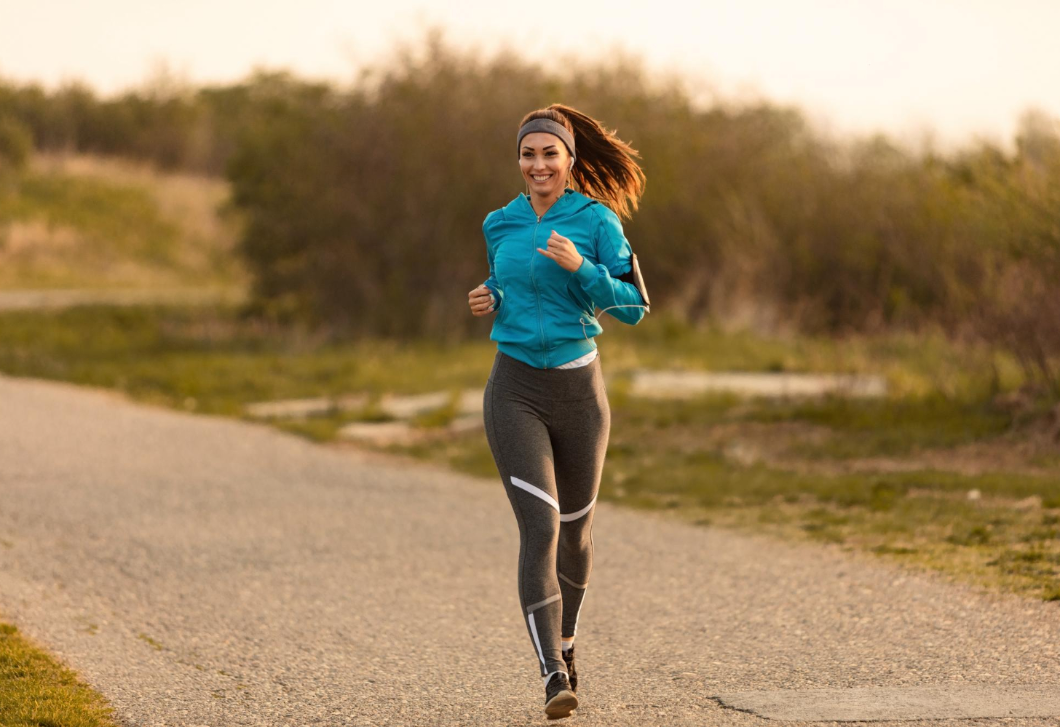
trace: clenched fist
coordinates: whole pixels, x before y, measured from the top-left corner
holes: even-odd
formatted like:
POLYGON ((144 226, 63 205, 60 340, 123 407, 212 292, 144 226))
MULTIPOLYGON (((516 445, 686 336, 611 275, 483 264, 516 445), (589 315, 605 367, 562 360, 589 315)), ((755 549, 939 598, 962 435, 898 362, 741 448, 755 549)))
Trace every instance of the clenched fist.
POLYGON ((483 284, 469 292, 469 304, 472 314, 476 316, 483 316, 493 311, 495 307, 495 303, 493 295, 489 288, 483 284))

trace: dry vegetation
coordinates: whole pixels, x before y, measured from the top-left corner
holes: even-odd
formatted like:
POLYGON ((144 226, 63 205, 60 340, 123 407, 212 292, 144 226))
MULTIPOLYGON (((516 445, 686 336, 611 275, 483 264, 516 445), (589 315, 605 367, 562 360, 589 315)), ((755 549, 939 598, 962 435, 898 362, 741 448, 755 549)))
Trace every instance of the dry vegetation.
POLYGON ((59 288, 107 288, 142 289, 207 287, 240 289, 248 284, 234 249, 239 235, 238 214, 225 212, 229 187, 223 180, 184 173, 163 173, 142 162, 77 155, 40 155, 17 176, 9 192, 0 198, 0 289, 59 288))

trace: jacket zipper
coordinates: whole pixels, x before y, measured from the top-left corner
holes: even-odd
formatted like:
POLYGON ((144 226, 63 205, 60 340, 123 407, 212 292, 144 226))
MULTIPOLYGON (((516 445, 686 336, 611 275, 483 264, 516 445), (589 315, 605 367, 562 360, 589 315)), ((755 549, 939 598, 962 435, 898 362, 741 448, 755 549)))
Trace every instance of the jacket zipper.
POLYGON ((545 368, 548 368, 548 351, 543 326, 543 317, 539 290, 536 285, 536 280, 533 274, 533 267, 536 256, 537 247, 536 240, 537 234, 543 215, 539 215, 535 226, 533 238, 533 246, 531 254, 530 273, 532 283, 534 287, 538 313, 539 328, 541 336, 545 368))

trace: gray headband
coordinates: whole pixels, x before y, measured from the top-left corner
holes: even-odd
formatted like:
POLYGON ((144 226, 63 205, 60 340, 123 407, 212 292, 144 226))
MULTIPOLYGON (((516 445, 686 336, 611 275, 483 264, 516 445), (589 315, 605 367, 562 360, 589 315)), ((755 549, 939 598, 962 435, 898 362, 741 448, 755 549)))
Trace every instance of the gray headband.
POLYGON ((522 126, 519 131, 517 139, 517 155, 520 148, 523 137, 530 133, 541 132, 552 134, 560 138, 565 144, 572 158, 576 159, 574 136, 563 125, 550 119, 544 118, 533 119, 522 126))

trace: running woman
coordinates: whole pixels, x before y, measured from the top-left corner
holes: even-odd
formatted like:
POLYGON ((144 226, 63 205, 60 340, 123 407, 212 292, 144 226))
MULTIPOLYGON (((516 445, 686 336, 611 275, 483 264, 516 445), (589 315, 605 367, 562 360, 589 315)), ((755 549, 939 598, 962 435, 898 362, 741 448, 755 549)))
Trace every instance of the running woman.
POLYGON ((490 276, 468 295, 473 315, 497 314, 490 335, 498 349, 484 393, 484 418, 487 439, 520 529, 518 584, 522 612, 545 686, 547 718, 567 717, 578 704, 573 646, 593 560, 592 523, 610 429, 610 410, 595 338, 604 331, 594 315, 597 306, 625 324, 636 325, 649 309, 635 278, 635 258, 620 221, 636 210, 646 179, 634 158, 640 154, 588 115, 558 103, 527 114, 519 125, 516 149, 527 191, 486 217, 483 225, 490 276), (567 187, 572 180, 581 191, 567 187))

